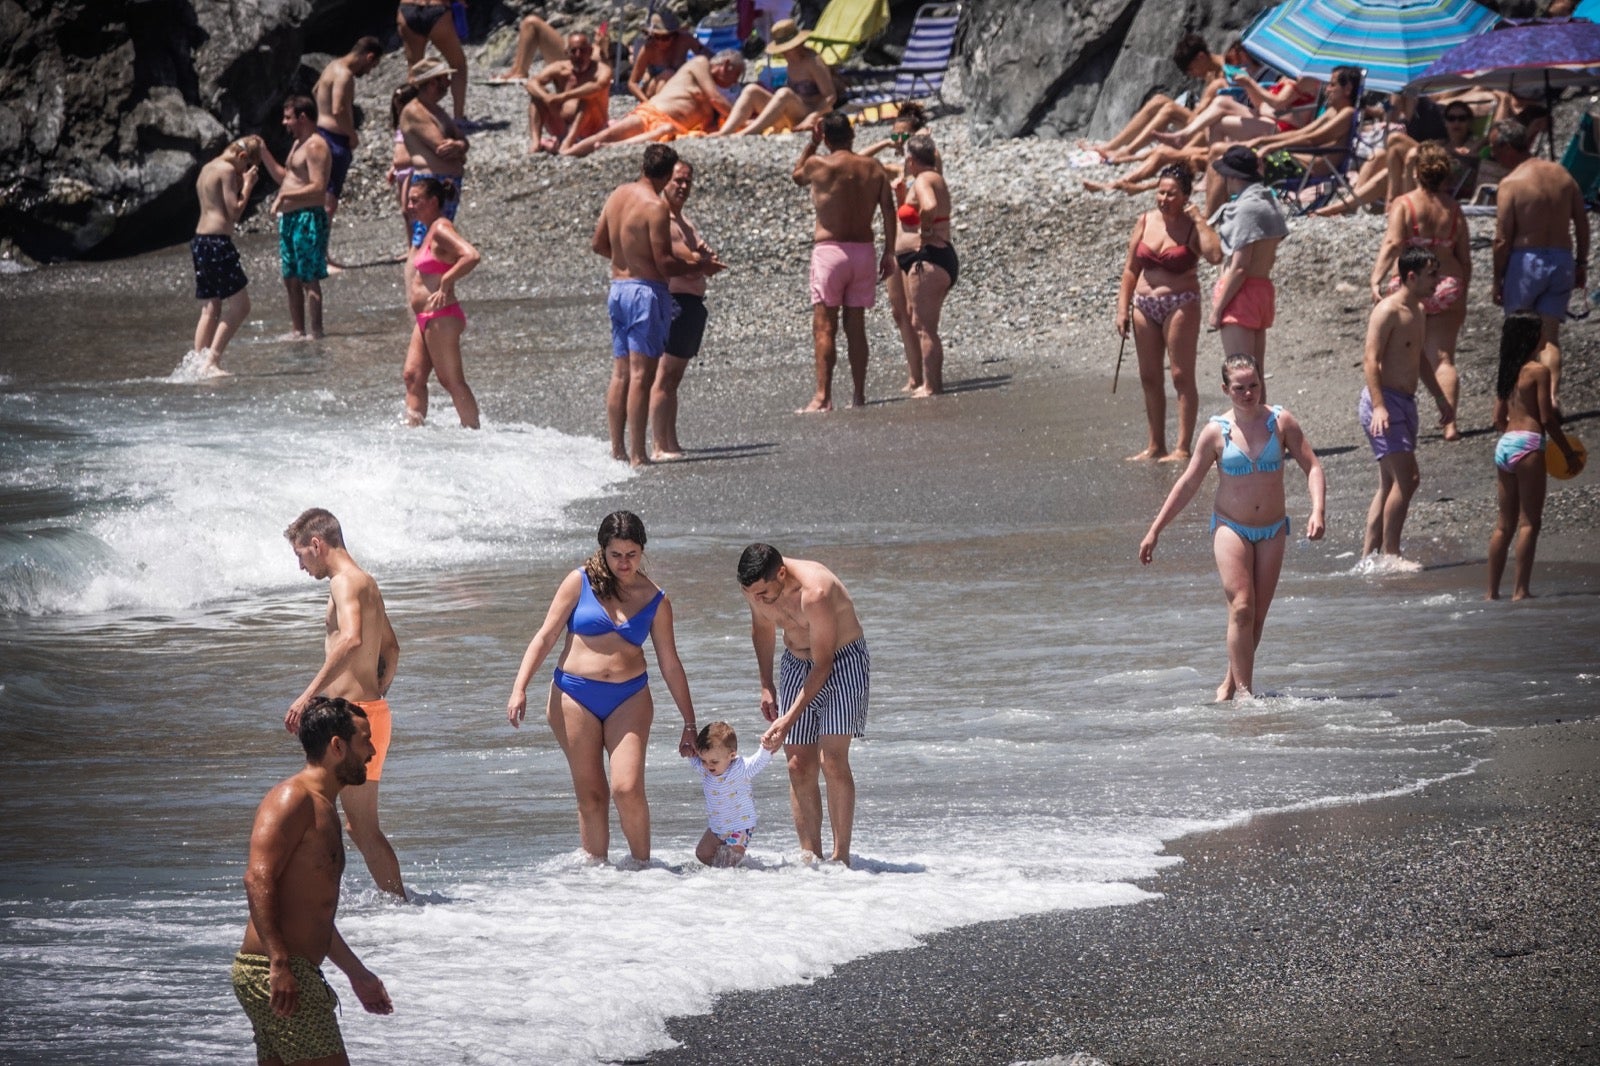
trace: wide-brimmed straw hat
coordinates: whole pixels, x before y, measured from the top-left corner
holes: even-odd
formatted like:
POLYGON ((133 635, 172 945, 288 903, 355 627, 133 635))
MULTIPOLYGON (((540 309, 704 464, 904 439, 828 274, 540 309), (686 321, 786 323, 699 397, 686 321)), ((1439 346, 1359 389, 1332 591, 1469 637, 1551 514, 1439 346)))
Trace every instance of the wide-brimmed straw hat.
POLYGON ((652 14, 647 22, 646 29, 647 34, 656 35, 672 35, 679 31, 681 24, 677 18, 671 11, 661 10, 652 14))
POLYGON ((440 56, 427 56, 413 64, 409 69, 409 76, 411 83, 419 85, 438 77, 453 75, 456 71, 440 56))
POLYGON ((1222 157, 1212 164, 1218 174, 1251 182, 1258 182, 1262 180, 1259 157, 1254 150, 1242 145, 1235 145, 1227 150, 1222 157))
POLYGON ((798 25, 794 19, 784 19, 773 25, 771 39, 765 50, 767 54, 774 55, 788 51, 800 45, 811 35, 811 31, 799 29, 798 25))

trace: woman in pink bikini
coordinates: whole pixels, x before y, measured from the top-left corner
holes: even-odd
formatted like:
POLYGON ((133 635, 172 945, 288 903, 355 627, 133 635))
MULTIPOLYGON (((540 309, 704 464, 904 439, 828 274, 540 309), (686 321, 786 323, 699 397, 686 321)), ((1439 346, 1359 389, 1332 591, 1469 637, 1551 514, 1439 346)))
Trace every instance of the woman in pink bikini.
POLYGON ((416 319, 403 371, 406 392, 407 424, 415 426, 423 424, 428 409, 428 378, 436 372, 440 383, 450 395, 463 428, 479 429, 478 404, 464 377, 459 341, 466 326, 466 317, 455 297, 454 284, 478 265, 481 256, 443 215, 444 203, 456 195, 456 188, 447 181, 431 177, 412 180, 408 192, 407 207, 414 221, 427 229, 419 245, 414 249, 406 274, 410 307, 416 319))
POLYGON ((1161 170, 1156 190, 1156 210, 1141 215, 1134 225, 1117 301, 1115 328, 1124 339, 1133 331, 1148 423, 1148 447, 1128 458, 1132 460, 1186 461, 1189 456, 1198 413, 1198 393, 1194 376, 1197 343, 1201 322, 1200 287, 1195 265, 1202 256, 1213 265, 1221 261, 1220 239, 1189 201, 1193 179, 1190 171, 1180 164, 1161 170), (1179 407, 1177 446, 1169 455, 1166 445, 1166 405, 1163 367, 1168 358, 1179 407))
MULTIPOLYGON (((1439 258, 1439 283, 1433 295, 1422 303, 1427 316, 1424 349, 1444 396, 1453 408, 1459 407, 1459 381, 1455 366, 1456 342, 1467 312, 1466 296, 1471 273, 1469 233, 1459 204, 1447 188, 1455 173, 1453 155, 1439 143, 1429 142, 1416 149, 1415 160, 1418 188, 1394 200, 1389 209, 1387 230, 1375 263, 1370 282, 1374 303, 1400 286, 1394 270, 1398 257, 1405 247, 1416 246, 1429 249, 1439 258)), ((1454 420, 1443 427, 1444 439, 1451 442, 1462 438, 1454 420)))

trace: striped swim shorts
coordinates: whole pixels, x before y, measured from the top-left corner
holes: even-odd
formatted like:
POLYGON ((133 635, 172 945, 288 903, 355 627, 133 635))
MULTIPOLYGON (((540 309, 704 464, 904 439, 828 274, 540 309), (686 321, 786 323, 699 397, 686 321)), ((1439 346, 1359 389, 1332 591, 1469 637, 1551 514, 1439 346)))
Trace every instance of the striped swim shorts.
MULTIPOLYGON (((785 740, 790 745, 817 745, 820 735, 837 735, 864 736, 870 687, 870 655, 863 637, 835 651, 832 660, 832 672, 818 694, 799 715, 785 740)), ((798 697, 814 664, 811 660, 798 658, 786 648, 780 662, 779 685, 779 706, 786 711, 798 697)))

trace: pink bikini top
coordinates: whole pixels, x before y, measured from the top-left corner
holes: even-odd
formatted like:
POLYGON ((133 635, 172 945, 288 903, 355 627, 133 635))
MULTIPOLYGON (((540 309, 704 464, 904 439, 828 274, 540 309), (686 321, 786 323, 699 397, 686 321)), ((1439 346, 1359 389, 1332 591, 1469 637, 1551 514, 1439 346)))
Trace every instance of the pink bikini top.
MULTIPOLYGON (((1183 273, 1195 268, 1199 256, 1188 246, 1187 239, 1182 243, 1176 243, 1167 248, 1157 251, 1141 239, 1136 245, 1134 255, 1137 262, 1144 268, 1154 268, 1171 273, 1183 273)), ((1193 236, 1192 226, 1189 237, 1193 236)))
POLYGON ((442 275, 448 271, 454 264, 445 262, 434 256, 430 247, 431 242, 425 242, 417 251, 413 260, 413 266, 419 274, 442 275))

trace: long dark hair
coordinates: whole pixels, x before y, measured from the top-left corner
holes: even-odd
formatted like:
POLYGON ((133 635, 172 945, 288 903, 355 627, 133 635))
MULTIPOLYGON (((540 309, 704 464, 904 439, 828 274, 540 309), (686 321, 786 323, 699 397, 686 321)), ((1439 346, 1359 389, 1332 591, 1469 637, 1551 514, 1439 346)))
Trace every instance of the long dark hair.
POLYGON ((1515 389, 1522 367, 1535 358, 1540 347, 1542 332, 1542 319, 1535 311, 1521 311, 1505 316, 1502 332, 1496 394, 1499 399, 1507 400, 1515 389))
POLYGON ((646 533, 641 518, 629 511, 618 511, 607 515, 600 524, 597 535, 598 549, 585 561, 584 568, 590 586, 598 599, 617 599, 618 581, 605 559, 605 549, 612 541, 620 539, 637 543, 642 550, 646 543, 646 533))

